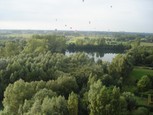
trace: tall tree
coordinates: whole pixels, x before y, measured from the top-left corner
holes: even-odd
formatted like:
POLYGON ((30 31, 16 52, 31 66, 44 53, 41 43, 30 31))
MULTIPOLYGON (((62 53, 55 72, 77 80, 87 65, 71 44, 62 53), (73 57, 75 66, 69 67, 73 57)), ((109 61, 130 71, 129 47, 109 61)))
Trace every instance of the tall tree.
POLYGON ((68 105, 69 115, 78 115, 78 98, 77 94, 76 94, 73 92, 72 91, 68 98, 68 105))
POLYGON ((89 104, 90 110, 90 115, 102 115, 100 114, 106 115, 106 111, 105 108, 108 103, 109 99, 109 94, 108 96, 107 88, 104 86, 102 84, 100 80, 98 80, 98 81, 94 83, 94 84, 90 86, 90 89, 88 93, 89 104))

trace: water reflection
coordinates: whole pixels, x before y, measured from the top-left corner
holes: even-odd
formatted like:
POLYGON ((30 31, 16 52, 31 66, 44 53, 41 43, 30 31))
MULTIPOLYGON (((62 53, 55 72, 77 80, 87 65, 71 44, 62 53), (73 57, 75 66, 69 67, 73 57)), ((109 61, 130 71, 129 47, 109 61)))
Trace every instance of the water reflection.
MULTIPOLYGON (((100 58, 100 60, 105 61, 111 62, 114 57, 118 54, 120 54, 120 52, 116 53, 106 53, 102 52, 104 53, 100 52, 102 53, 98 52, 85 52, 85 54, 87 54, 89 58, 93 58, 96 63, 100 58)), ((69 56, 73 54, 76 54, 78 52, 71 52, 67 50, 65 53, 65 55, 69 56)))

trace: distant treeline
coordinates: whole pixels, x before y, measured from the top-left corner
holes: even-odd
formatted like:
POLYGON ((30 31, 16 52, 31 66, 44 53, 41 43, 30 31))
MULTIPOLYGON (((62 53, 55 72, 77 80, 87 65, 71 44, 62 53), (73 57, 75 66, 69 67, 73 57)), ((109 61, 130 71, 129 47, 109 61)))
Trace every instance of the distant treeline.
POLYGON ((89 45, 91 44, 85 45, 81 45, 69 44, 67 47, 68 50, 73 52, 76 51, 81 51, 92 52, 93 51, 94 52, 95 51, 108 53, 112 52, 110 53, 114 52, 112 53, 121 52, 122 53, 126 50, 130 49, 132 47, 129 45, 118 44, 116 45, 110 45, 106 44, 100 45, 89 45))

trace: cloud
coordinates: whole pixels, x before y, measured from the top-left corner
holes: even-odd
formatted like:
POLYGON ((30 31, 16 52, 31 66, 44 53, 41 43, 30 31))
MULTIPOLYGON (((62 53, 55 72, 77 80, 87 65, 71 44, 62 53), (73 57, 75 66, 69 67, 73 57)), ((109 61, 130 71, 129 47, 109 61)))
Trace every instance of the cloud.
POLYGON ((0 3, 0 28, 18 28, 19 30, 19 27, 27 29, 27 28, 32 29, 32 28, 43 29, 52 29, 56 28, 63 29, 69 29, 62 26, 66 24, 66 25, 73 26, 77 29, 88 30, 93 30, 93 28, 97 28, 98 30, 105 31, 109 29, 113 31, 130 31, 153 32, 153 21, 152 23, 153 17, 153 6, 152 8, 153 1, 151 0, 95 0, 85 0, 83 3, 82 0, 1 0, 0 3), (90 21, 92 22, 89 26, 88 22, 90 21), (54 20, 58 19, 58 21, 54 20))

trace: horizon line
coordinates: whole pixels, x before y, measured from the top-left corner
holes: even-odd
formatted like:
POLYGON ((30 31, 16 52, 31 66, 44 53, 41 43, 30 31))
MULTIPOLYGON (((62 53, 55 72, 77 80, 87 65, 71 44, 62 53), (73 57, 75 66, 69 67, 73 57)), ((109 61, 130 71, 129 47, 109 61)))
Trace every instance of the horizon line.
POLYGON ((69 31, 74 32, 107 32, 110 33, 108 32, 117 33, 142 33, 149 34, 153 34, 153 32, 138 32, 132 31, 134 32, 130 31, 115 31, 107 30, 109 31, 97 30, 72 30, 74 29, 70 30, 66 30, 58 29, 60 30, 50 29, 0 29, 0 31, 5 30, 13 30, 13 31, 17 30, 20 31, 18 30, 23 31, 55 31, 56 32, 60 31, 60 32, 64 31, 68 31, 71 32, 69 31))

